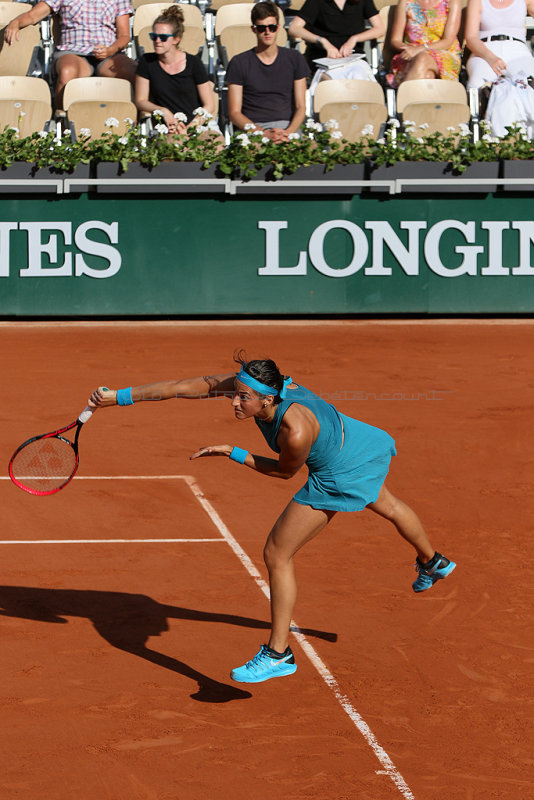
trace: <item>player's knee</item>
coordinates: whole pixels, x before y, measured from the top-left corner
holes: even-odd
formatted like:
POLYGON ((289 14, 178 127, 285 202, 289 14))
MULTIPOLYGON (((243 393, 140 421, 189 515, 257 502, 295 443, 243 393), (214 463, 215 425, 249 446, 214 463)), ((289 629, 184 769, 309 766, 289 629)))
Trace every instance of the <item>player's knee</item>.
POLYGON ((268 570, 271 571, 287 561, 280 550, 272 541, 271 539, 268 539, 264 548, 263 554, 264 562, 268 570))

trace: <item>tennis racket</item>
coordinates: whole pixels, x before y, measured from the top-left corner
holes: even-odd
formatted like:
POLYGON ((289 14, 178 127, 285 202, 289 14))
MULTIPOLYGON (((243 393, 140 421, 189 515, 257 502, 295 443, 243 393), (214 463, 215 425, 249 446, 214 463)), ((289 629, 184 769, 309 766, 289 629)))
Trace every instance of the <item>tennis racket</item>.
POLYGON ((42 496, 52 495, 65 487, 73 478, 77 470, 79 462, 78 441, 81 428, 91 417, 95 409, 87 406, 77 419, 69 424, 55 431, 30 438, 18 447, 11 458, 9 465, 9 475, 14 484, 30 494, 42 496), (63 434, 76 427, 73 441, 67 438, 63 434))

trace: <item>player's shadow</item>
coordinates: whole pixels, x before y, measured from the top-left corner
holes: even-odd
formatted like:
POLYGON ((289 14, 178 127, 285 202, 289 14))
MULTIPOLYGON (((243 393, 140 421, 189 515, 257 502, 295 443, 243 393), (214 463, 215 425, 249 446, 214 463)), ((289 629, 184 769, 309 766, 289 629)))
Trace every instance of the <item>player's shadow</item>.
MULTIPOLYGON (((201 611, 158 603, 146 595, 90 590, 52 589, 12 586, 0 586, 0 615, 52 623, 68 623, 67 617, 82 617, 90 620, 99 634, 114 647, 137 656, 155 664, 190 678, 198 683, 198 690, 190 696, 197 701, 217 703, 252 697, 249 692, 213 679, 181 661, 146 647, 148 637, 157 636, 169 629, 168 619, 177 619, 220 623, 267 630, 271 627, 268 622, 252 618, 227 614, 201 611)), ((337 634, 301 628, 302 633, 331 641, 337 641, 337 634)))

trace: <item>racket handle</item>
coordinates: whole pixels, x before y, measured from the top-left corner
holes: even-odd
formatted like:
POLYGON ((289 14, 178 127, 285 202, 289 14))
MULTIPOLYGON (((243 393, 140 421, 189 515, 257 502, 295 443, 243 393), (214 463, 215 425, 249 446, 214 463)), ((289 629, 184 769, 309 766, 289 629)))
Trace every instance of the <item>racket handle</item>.
POLYGON ((81 424, 85 424, 91 417, 96 409, 87 406, 81 413, 78 418, 78 422, 81 424))

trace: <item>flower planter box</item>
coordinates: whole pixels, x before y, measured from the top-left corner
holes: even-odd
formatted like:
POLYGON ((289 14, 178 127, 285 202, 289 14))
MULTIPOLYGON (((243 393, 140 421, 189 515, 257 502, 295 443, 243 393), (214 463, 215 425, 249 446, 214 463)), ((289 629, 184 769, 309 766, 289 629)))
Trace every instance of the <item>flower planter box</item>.
POLYGON ((506 183, 500 188, 504 191, 511 192, 534 192, 534 161, 530 160, 503 160, 503 179, 528 179, 529 183, 518 184, 506 183))
MULTIPOLYGON (((90 169, 88 164, 80 164, 71 172, 60 172, 53 168, 46 167, 37 169, 34 164, 26 162, 16 162, 6 169, 0 169, 0 193, 19 194, 57 194, 62 191, 64 179, 89 179, 90 169)), ((87 191, 87 184, 74 187, 71 191, 78 192, 87 191)))
POLYGON ((299 168, 293 173, 276 180, 272 178, 273 166, 266 167, 259 171, 254 177, 242 181, 236 188, 237 193, 262 193, 299 194, 314 195, 335 194, 352 195, 361 193, 363 187, 355 185, 355 181, 365 181, 365 165, 363 164, 337 165, 330 171, 325 171, 324 165, 312 165, 299 168))
POLYGON ((151 169, 137 163, 130 164, 126 172, 121 171, 120 164, 114 162, 101 162, 96 165, 96 177, 99 181, 95 188, 97 193, 120 193, 151 194, 174 193, 216 193, 225 191, 225 181, 221 178, 216 165, 204 169, 202 163, 196 162, 163 162, 151 169), (113 183, 102 183, 103 180, 113 181, 113 183))
MULTIPOLYGON (((469 179, 481 179, 492 181, 499 177, 499 162, 477 162, 469 165, 463 173, 453 173, 448 162, 442 162, 404 161, 390 166, 382 165, 378 167, 370 168, 369 176, 371 180, 399 180, 403 182, 400 189, 401 193, 418 193, 431 194, 454 193, 468 193, 485 194, 497 191, 497 183, 470 183, 469 179), (404 183, 404 181, 414 181, 414 183, 404 183), (421 181, 430 181, 422 184, 421 181)), ((371 187, 370 192, 388 192, 388 187, 371 187)))

